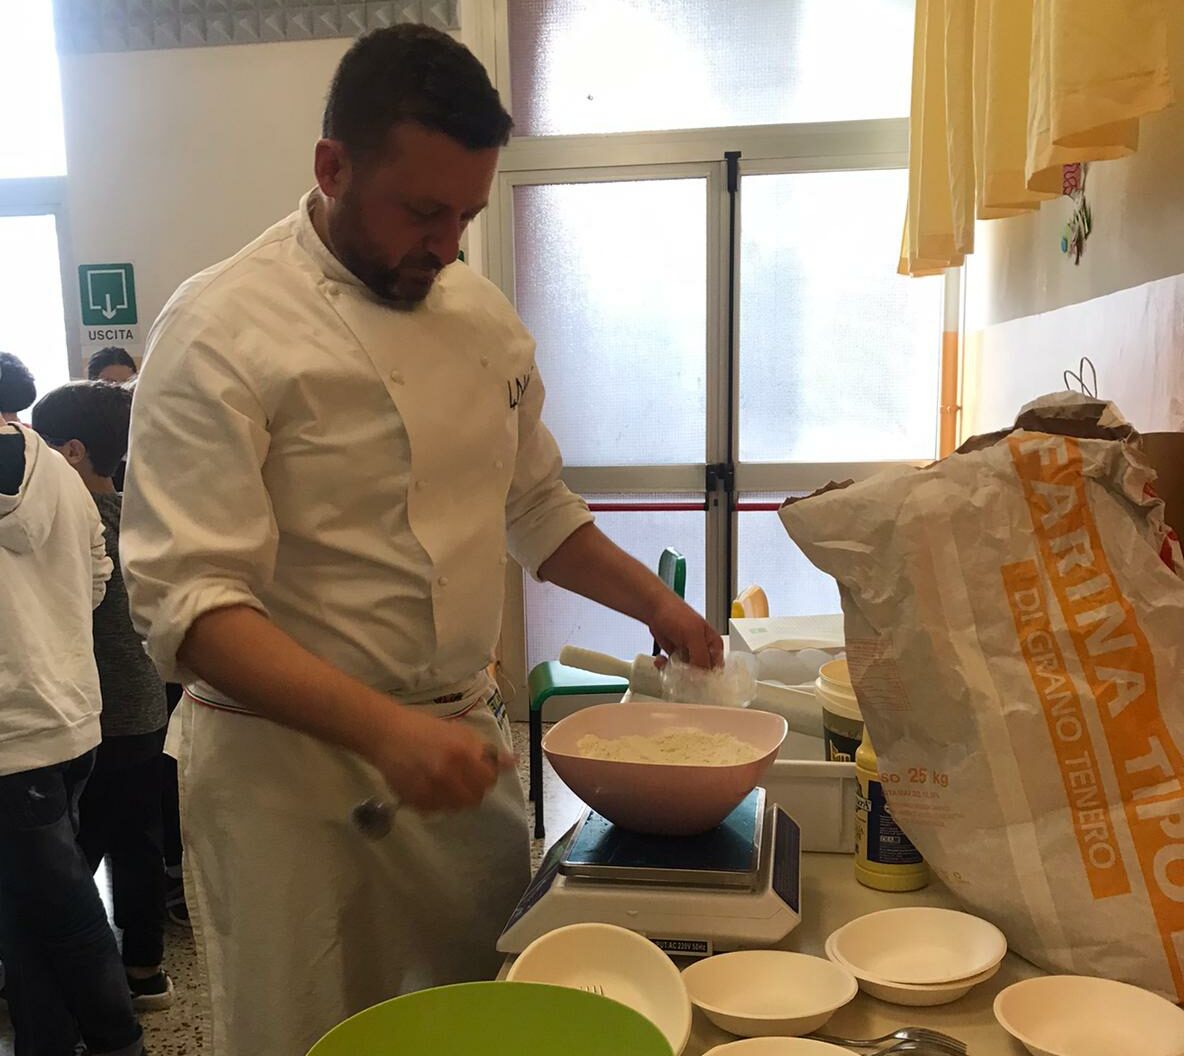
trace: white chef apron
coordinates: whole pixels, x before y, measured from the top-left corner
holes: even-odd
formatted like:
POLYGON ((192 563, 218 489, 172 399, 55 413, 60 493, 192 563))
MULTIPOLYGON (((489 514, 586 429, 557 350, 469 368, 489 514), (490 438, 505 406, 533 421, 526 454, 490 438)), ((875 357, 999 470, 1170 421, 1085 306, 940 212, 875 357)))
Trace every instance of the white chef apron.
MULTIPOLYGON (((394 798, 378 771, 353 754, 260 717, 208 706, 185 693, 170 728, 170 753, 178 756, 187 899, 210 988, 213 1056, 302 1056, 330 1028, 356 1012, 393 996, 432 986, 493 977, 501 964, 494 943, 529 879, 529 842, 523 793, 516 771, 506 771, 478 809, 457 814, 425 816, 407 808, 394 811, 390 833, 378 840, 363 836, 350 821, 352 808, 373 797, 390 803, 394 798)), ((465 723, 489 741, 511 745, 504 708, 486 676, 456 701, 410 705, 465 723)))

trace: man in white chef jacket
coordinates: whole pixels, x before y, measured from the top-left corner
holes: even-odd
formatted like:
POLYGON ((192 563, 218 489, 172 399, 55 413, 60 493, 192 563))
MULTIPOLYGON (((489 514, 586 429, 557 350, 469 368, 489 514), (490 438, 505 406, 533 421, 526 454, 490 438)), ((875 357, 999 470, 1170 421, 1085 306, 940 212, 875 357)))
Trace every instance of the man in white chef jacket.
POLYGON ((315 156, 316 186, 293 213, 234 256, 182 284, 153 328, 136 398, 121 552, 137 624, 164 676, 189 684, 170 733, 180 764, 190 906, 211 986, 214 1056, 300 1056, 324 1031, 348 1015, 400 992, 495 974, 495 939, 529 878, 526 814, 499 699, 484 672, 498 637, 507 551, 530 572, 638 618, 666 648, 705 666, 719 661, 723 643, 700 617, 596 529, 585 505, 562 484, 560 451, 540 419, 544 396, 530 335, 498 290, 455 258, 464 228, 483 209, 510 121, 479 62, 451 38, 417 25, 373 33, 353 46, 335 75, 315 156), (395 804, 388 835, 369 839, 351 825, 351 811, 369 799, 395 804))

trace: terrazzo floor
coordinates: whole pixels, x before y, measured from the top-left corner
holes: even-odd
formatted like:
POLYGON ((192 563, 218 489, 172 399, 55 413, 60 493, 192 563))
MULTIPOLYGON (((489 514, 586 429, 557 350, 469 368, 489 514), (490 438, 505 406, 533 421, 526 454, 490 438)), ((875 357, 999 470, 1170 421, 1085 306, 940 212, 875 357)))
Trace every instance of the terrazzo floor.
MULTIPOLYGON (((148 1056, 188 1056, 205 1051, 208 1027, 204 1010, 206 987, 199 967, 191 930, 169 923, 166 929, 166 968, 173 979, 177 997, 170 1009, 142 1015, 148 1056)), ((545 848, 574 822, 582 805, 567 789, 545 761, 544 800, 547 839, 532 841, 533 864, 537 866, 545 848)), ((527 786, 528 728, 526 723, 514 723, 514 745, 519 758, 519 774, 525 790, 527 786)), ((5 1005, 0 1001, 0 1056, 13 1056, 12 1035, 5 1005)), ((100 887, 110 913, 110 894, 104 871, 99 873, 100 887)), ((532 826, 533 822, 532 804, 528 804, 532 826)))

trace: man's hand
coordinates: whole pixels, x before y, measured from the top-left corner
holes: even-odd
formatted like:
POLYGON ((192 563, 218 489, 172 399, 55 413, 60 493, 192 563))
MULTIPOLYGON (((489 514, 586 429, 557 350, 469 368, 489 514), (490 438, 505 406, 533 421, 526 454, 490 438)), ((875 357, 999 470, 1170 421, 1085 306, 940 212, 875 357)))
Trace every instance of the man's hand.
POLYGON ((464 724, 435 718, 371 689, 306 650, 253 608, 234 606, 203 613, 192 625, 178 654, 185 667, 260 715, 359 754, 380 771, 392 789, 409 807, 427 811, 455 811, 477 806, 503 770, 515 766, 513 755, 485 741, 464 724))
POLYGON ((665 596, 660 596, 648 621, 649 629, 655 640, 667 653, 702 668, 714 668, 723 663, 723 644, 720 636, 698 613, 672 592, 666 591, 665 596))
POLYGON ((369 760, 383 775, 394 793, 409 807, 426 812, 463 810, 478 807, 487 792, 497 783, 500 772, 516 765, 514 757, 499 746, 484 740, 463 724, 424 715, 407 706, 395 706, 391 712, 391 721, 366 754, 369 760))
POLYGON ((586 524, 571 535, 539 569, 539 577, 646 623, 660 646, 669 653, 700 667, 709 668, 722 664, 723 645, 719 634, 655 575, 605 537, 594 524, 586 524))

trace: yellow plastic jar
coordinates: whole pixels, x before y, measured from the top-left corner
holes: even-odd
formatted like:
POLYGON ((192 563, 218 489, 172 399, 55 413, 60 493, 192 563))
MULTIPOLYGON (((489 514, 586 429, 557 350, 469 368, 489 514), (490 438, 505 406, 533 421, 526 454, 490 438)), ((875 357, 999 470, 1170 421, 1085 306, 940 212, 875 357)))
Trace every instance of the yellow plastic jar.
POLYGON ((891 817, 884 793, 875 753, 866 726, 855 757, 858 788, 855 825, 856 835, 855 876, 860 883, 872 889, 890 892, 907 892, 927 886, 930 872, 921 855, 891 817))

